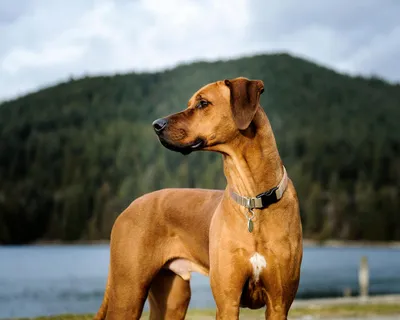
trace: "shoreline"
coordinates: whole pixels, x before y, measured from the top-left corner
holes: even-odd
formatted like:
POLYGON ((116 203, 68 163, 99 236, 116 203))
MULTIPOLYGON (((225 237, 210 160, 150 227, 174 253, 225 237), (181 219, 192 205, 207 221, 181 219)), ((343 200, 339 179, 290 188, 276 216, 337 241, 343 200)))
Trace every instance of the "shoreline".
POLYGON ((310 239, 303 239, 303 243, 304 247, 361 247, 371 247, 400 248, 400 241, 379 241, 357 240, 341 240, 331 239, 323 241, 316 240, 310 239))
MULTIPOLYGON (((353 247, 356 248, 368 247, 387 248, 400 248, 400 241, 375 241, 353 240, 339 240, 333 239, 322 241, 310 239, 304 239, 303 244, 305 248, 321 247, 334 248, 348 247, 349 248, 353 247)), ((109 240, 105 239, 101 239, 99 240, 83 240, 71 241, 49 240, 40 240, 32 243, 26 244, 10 245, 6 245, 0 244, 0 247, 15 246, 13 247, 24 246, 69 246, 88 245, 86 246, 95 245, 109 245, 109 240)))

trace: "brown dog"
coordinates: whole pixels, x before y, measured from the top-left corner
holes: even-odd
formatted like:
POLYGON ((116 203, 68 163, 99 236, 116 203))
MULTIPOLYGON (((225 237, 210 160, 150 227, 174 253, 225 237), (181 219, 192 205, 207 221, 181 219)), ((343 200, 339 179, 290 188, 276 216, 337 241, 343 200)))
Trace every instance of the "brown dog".
POLYGON ((186 154, 196 150, 216 151, 222 154, 227 185, 226 191, 195 189, 166 189, 147 194, 134 201, 116 220, 111 234, 109 275, 103 302, 95 319, 139 319, 147 296, 150 297, 150 319, 184 319, 190 298, 190 272, 196 271, 209 276, 212 290, 217 306, 217 319, 239 319, 239 307, 260 308, 266 305, 266 319, 285 319, 298 289, 302 256, 302 234, 298 202, 294 186, 288 178, 279 155, 273 133, 267 117, 258 101, 264 89, 262 81, 237 78, 232 80, 220 81, 207 85, 194 94, 185 110, 152 123, 161 142, 165 147, 186 154))

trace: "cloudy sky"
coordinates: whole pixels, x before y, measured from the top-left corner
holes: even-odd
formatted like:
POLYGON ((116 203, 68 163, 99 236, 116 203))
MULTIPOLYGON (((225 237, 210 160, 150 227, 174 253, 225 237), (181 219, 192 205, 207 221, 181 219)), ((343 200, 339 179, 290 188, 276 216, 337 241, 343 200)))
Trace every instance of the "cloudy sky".
POLYGON ((213 60, 220 58, 228 58, 265 52, 286 51, 302 57, 308 58, 337 70, 352 74, 377 75, 392 81, 400 82, 400 0, 205 0, 13 0, 1 0, 0 5, 0 100, 7 99, 66 79, 71 76, 80 76, 86 74, 106 74, 136 70, 156 70, 173 66, 180 62, 200 59, 213 60))

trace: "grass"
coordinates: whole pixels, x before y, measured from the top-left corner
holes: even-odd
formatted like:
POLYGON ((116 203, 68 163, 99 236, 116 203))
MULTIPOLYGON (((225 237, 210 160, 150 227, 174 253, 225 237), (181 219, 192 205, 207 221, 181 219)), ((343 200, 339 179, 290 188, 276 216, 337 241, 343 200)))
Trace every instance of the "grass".
MULTIPOLYGON (((370 303, 366 304, 352 304, 346 305, 324 306, 300 307, 292 308, 288 319, 294 319, 306 316, 311 316, 328 319, 331 317, 362 317, 376 315, 382 316, 385 315, 400 315, 400 304, 382 303, 384 304, 370 303)), ((204 310, 190 309, 187 315, 186 319, 190 320, 210 320, 215 318, 215 310, 208 309, 204 310)), ((58 315, 60 316, 44 317, 35 318, 34 320, 88 320, 93 318, 93 315, 58 315)), ((241 319, 264 319, 264 309, 258 310, 241 309, 241 319)), ((142 319, 148 319, 148 312, 144 312, 142 319)), ((28 320, 26 318, 18 320, 28 320)))

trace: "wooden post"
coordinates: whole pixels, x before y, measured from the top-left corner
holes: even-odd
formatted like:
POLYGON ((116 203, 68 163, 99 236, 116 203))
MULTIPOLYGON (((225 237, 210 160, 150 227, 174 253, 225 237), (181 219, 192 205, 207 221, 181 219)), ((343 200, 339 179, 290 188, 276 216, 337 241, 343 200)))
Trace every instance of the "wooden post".
POLYGON ((350 287, 346 287, 343 292, 343 296, 346 297, 351 297, 352 295, 352 291, 350 287))
POLYGON ((369 271, 368 260, 366 256, 363 256, 361 259, 360 264, 358 277, 359 277, 360 298, 366 298, 368 297, 369 281, 369 271))

